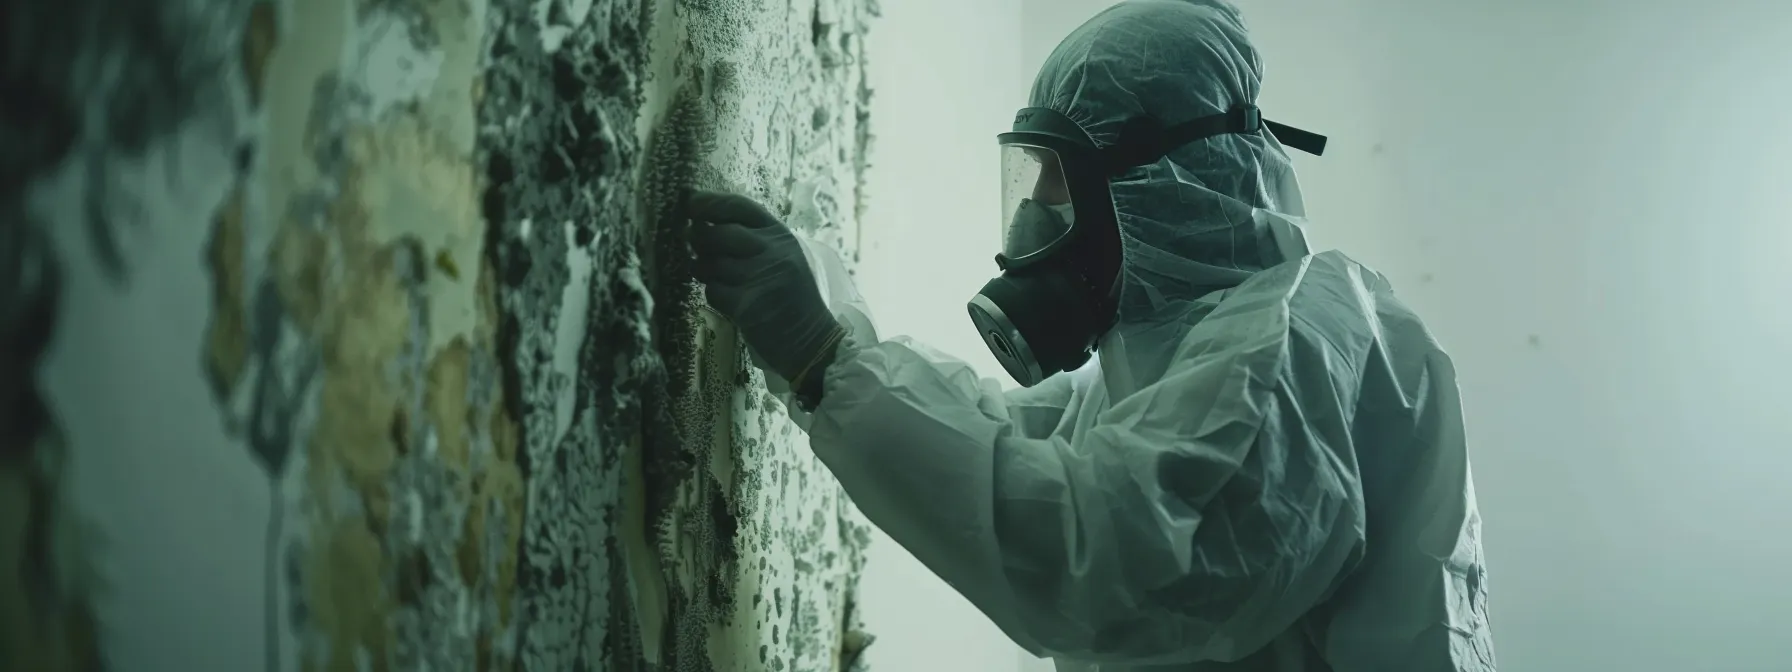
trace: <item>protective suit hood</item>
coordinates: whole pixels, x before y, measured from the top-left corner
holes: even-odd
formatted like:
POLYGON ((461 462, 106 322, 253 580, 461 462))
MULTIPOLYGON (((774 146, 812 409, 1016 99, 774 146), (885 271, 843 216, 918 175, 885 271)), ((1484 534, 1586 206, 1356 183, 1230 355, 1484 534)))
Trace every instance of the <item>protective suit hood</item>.
MULTIPOLYGON (((1263 133, 1218 135, 1183 146, 1152 165, 1134 170, 1110 183, 1124 252, 1117 327, 1102 349, 1127 352, 1124 358, 1142 373, 1174 353, 1164 351, 1211 307, 1210 294, 1239 285, 1254 273, 1305 255, 1303 202, 1290 159, 1280 142, 1267 130, 1263 133)), ((1054 109, 1081 125, 1099 145, 1110 145, 1126 120, 1145 114, 1169 123, 1223 113, 1237 105, 1256 103, 1263 67, 1235 7, 1219 0, 1129 0, 1107 9, 1074 31, 1051 53, 1034 80, 1029 105, 1054 109)), ((1103 355, 1104 366, 1113 367, 1116 357, 1103 355)))

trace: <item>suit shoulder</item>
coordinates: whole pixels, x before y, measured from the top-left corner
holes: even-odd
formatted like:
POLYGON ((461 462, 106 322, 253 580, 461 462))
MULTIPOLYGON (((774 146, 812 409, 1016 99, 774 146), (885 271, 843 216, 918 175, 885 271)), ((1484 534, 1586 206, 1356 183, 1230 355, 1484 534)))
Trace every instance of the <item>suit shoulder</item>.
POLYGON ((1354 360, 1364 357, 1372 349, 1390 350, 1405 354, 1442 354, 1429 328, 1418 314, 1397 296, 1391 283, 1385 276, 1339 252, 1326 252, 1308 257, 1288 293, 1289 327, 1294 336, 1305 335, 1321 338, 1341 354, 1354 360))

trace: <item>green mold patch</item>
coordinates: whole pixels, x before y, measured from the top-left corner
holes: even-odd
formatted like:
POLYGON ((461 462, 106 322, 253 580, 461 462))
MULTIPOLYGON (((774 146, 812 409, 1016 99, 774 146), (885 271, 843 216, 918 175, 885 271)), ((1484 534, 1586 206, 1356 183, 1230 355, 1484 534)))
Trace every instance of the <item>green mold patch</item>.
POLYGON ((320 359, 314 418, 305 441, 301 500, 306 514, 296 592, 305 618, 295 625, 305 645, 299 660, 314 670, 466 667, 472 660, 496 670, 514 661, 514 600, 525 487, 517 457, 517 428, 501 402, 494 286, 476 236, 469 254, 465 240, 403 233, 417 222, 391 224, 395 212, 426 201, 435 220, 448 231, 478 226, 472 158, 458 153, 420 119, 402 113, 376 125, 350 126, 335 144, 343 149, 332 173, 333 196, 319 221, 289 218, 274 237, 268 269, 292 326, 310 337, 320 359), (435 245, 463 246, 448 254, 454 272, 442 271, 444 251, 435 245), (453 320, 434 319, 443 309, 458 313, 453 320))
MULTIPOLYGON (((68 506, 57 497, 57 479, 46 461, 12 460, 0 462, 0 669, 51 672, 82 672, 101 669, 96 625, 90 604, 95 585, 81 580, 86 553, 66 554, 72 545, 53 536, 83 533, 80 527, 57 509, 68 506), (51 551, 59 545, 66 551, 59 555, 51 551)), ((60 453, 62 446, 46 439, 33 447, 41 458, 43 452, 60 453)))
POLYGON ((213 310, 206 337, 205 368, 214 392, 221 399, 228 399, 240 380, 249 361, 247 281, 245 275, 245 228, 241 189, 234 191, 215 219, 212 237, 208 245, 207 258, 213 282, 213 310))
POLYGON ((456 338, 434 357, 429 364, 423 401, 437 431, 436 448, 442 461, 452 467, 465 470, 469 465, 470 440, 468 429, 473 425, 468 404, 469 367, 472 355, 470 346, 464 338, 456 338))
POLYGON ((359 659, 384 660, 391 647, 391 636, 385 618, 391 607, 380 578, 386 559, 378 539, 364 524, 344 523, 320 524, 313 531, 314 542, 306 559, 308 582, 306 598, 319 629, 329 637, 329 650, 320 657, 306 660, 314 669, 327 672, 357 672, 359 659))

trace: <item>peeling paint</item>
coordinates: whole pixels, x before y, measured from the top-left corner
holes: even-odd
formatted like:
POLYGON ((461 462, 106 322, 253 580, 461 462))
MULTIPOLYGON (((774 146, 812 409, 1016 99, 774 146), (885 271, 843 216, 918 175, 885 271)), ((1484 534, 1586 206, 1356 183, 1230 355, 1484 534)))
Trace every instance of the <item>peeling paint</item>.
POLYGON ((555 400, 554 437, 564 437, 572 423, 577 398, 570 380, 577 373, 579 349, 585 343, 591 307, 589 289, 593 272, 593 260, 590 251, 576 244, 577 229, 570 221, 563 226, 566 245, 565 267, 569 276, 561 294, 554 339, 555 345, 551 367, 562 390, 555 400))
POLYGON ((295 33, 270 58, 268 100, 289 102, 286 111, 269 110, 268 198, 280 215, 268 249, 269 275, 280 313, 316 347, 319 366, 314 415, 304 429, 302 484, 296 491, 302 525, 288 539, 295 551, 292 627, 300 666, 309 669, 456 667, 474 659, 495 667, 515 659, 514 560, 524 507, 512 425, 500 400, 494 301, 472 143, 477 55, 483 18, 478 3, 387 2, 360 8, 328 0, 293 8, 295 33))
POLYGON ((348 79, 366 84, 365 116, 370 119, 380 119, 395 107, 416 102, 428 96, 440 75, 445 56, 433 43, 433 22, 416 16, 422 8, 416 5, 388 3, 370 5, 358 13, 356 28, 351 34, 358 38, 350 45, 342 69, 348 79))
MULTIPOLYGON (((470 156, 458 153, 416 117, 400 117, 367 134, 351 135, 345 150, 362 179, 355 192, 370 224, 368 234, 374 245, 392 245, 406 239, 434 256, 446 256, 454 267, 474 267, 479 263, 484 238, 483 223, 478 209, 476 185, 470 156)), ((428 349, 434 354, 455 339, 470 335, 476 320, 475 286, 471 278, 458 279, 447 274, 436 274, 427 281, 428 349)))

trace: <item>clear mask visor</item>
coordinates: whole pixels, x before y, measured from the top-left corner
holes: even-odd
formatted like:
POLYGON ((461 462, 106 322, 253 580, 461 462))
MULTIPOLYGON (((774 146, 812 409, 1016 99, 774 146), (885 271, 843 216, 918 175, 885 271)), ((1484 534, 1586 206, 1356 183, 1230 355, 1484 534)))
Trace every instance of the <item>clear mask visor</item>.
POLYGON ((1069 235, 1075 222, 1074 205, 1057 153, 1044 147, 1019 144, 1002 145, 1002 254, 1012 261, 1019 261, 1049 250, 1069 235))

